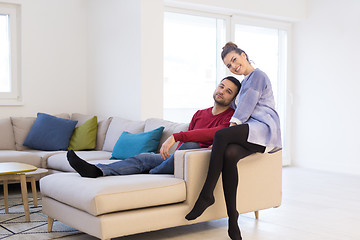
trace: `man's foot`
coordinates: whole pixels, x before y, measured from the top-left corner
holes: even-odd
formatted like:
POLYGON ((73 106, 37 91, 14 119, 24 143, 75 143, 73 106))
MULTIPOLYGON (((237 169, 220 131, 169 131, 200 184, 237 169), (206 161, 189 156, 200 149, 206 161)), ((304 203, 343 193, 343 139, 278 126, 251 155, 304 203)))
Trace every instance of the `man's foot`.
POLYGON ((208 198, 202 198, 200 195, 199 197, 195 204, 193 208, 185 217, 188 220, 193 220, 200 216, 205 210, 215 202, 215 200, 213 196, 211 198, 207 199, 208 198))
POLYGON ((87 163, 86 161, 78 157, 73 150, 69 150, 67 153, 67 158, 72 168, 78 172, 82 177, 96 178, 97 177, 103 176, 103 174, 101 170, 99 168, 92 164, 87 163))

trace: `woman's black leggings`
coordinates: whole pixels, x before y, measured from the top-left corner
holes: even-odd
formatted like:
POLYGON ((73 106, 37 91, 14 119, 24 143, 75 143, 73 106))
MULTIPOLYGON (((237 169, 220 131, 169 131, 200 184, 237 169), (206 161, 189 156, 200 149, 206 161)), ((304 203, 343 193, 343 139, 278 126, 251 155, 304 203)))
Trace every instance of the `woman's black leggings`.
POLYGON ((213 197, 213 192, 221 172, 222 172, 222 178, 224 194, 229 218, 237 218, 238 213, 236 207, 236 199, 238 183, 238 177, 237 164, 240 159, 257 152, 263 153, 265 151, 265 147, 260 145, 254 144, 247 141, 249 133, 249 128, 248 124, 242 124, 222 129, 216 132, 213 144, 213 147, 211 155, 207 178, 201 193, 204 196, 209 197, 213 197))

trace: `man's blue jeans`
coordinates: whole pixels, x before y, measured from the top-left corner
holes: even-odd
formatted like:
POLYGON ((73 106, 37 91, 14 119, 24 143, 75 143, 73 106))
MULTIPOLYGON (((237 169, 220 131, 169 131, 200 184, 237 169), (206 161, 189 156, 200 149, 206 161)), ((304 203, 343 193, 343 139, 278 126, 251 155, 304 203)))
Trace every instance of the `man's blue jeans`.
MULTIPOLYGON (((162 159, 160 154, 150 153, 143 153, 133 157, 123 160, 108 164, 96 164, 97 167, 102 170, 104 176, 121 175, 137 174, 144 173, 149 173, 156 174, 160 173, 167 174, 174 174, 174 153, 166 160, 162 159)), ((188 142, 182 144, 178 150, 195 149, 201 148, 199 144, 194 142, 188 142)))

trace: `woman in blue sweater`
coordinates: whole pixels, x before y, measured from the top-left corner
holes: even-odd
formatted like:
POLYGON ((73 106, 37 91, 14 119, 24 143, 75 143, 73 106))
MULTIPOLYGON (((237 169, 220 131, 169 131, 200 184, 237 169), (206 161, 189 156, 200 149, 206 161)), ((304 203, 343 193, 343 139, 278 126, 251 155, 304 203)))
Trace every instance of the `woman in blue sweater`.
POLYGON ((236 207, 236 200, 238 179, 237 162, 243 158, 257 152, 263 153, 271 151, 275 149, 281 148, 281 138, 279 117, 275 109, 275 103, 271 83, 267 75, 259 69, 255 69, 251 64, 246 53, 230 41, 223 48, 221 55, 223 62, 233 74, 240 75, 244 75, 241 88, 238 97, 236 110, 231 119, 231 123, 229 128, 225 128, 216 132, 213 145, 207 177, 198 199, 190 213, 185 216, 186 220, 193 220, 200 216, 205 210, 215 202, 213 192, 221 172, 228 217, 228 234, 231 239, 236 240, 242 239, 240 230, 238 224, 238 213, 236 207))

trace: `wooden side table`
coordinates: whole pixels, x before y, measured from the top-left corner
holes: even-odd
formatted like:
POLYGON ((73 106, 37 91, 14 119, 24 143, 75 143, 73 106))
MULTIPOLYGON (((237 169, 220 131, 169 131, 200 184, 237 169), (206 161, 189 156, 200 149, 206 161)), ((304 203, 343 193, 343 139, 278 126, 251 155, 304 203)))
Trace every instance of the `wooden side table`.
POLYGON ((34 205, 37 206, 37 194, 36 187, 35 176, 39 174, 43 174, 48 171, 45 169, 38 168, 34 166, 28 164, 13 162, 2 162, 0 165, 0 178, 3 182, 4 188, 4 197, 5 213, 8 213, 8 181, 10 180, 20 181, 22 198, 23 203, 24 207, 25 219, 28 223, 30 220, 30 215, 28 202, 27 191, 27 187, 26 182, 29 181, 31 182, 33 197, 34 205))

